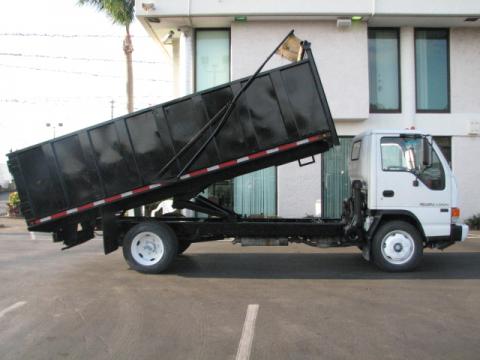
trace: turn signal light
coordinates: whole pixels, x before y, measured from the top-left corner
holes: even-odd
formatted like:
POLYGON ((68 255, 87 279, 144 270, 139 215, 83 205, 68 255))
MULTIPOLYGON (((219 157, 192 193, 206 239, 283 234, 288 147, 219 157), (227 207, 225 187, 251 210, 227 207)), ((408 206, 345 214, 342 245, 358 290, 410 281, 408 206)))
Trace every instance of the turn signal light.
POLYGON ((460 217, 460 209, 456 207, 452 208, 451 209, 451 216, 452 222, 457 222, 460 217))

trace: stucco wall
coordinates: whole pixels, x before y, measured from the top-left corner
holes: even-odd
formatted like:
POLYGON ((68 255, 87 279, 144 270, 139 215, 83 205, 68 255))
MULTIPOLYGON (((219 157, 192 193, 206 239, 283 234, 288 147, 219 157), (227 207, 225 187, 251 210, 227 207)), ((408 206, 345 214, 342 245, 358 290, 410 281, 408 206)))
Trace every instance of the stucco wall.
MULTIPOLYGON (((368 118, 368 70, 367 29, 364 23, 356 23, 348 30, 337 29, 335 22, 250 22, 246 23, 233 23, 231 30, 232 65, 232 78, 235 79, 252 74, 278 43, 291 29, 295 29, 297 36, 310 41, 316 62, 334 119, 351 119, 355 121, 368 118)), ((284 217, 300 217, 315 214, 315 202, 321 198, 321 179, 320 156, 316 156, 316 163, 305 167, 299 167, 297 161, 277 168, 278 203, 278 215, 284 217)), ((286 62, 276 55, 267 68, 278 66, 286 62)))
MULTIPOLYGON (((368 95, 368 71, 367 28, 365 23, 354 23, 350 29, 338 29, 334 21, 316 22, 258 22, 232 23, 231 32, 232 64, 232 78, 234 79, 252 74, 278 43, 291 29, 295 29, 297 36, 310 41, 317 66, 334 119, 367 119, 369 110, 368 95)), ((284 63, 277 55, 268 67, 274 67, 284 63)))
POLYGON ((277 167, 278 215, 282 217, 303 217, 307 215, 316 215, 316 210, 315 205, 317 200, 321 200, 321 158, 319 155, 315 157, 315 163, 304 167, 300 167, 297 161, 277 167))
POLYGON ((461 211, 461 217, 465 219, 475 214, 480 213, 480 168, 479 164, 480 146, 480 137, 468 137, 452 137, 452 156, 453 170, 456 177, 459 189, 459 203, 461 211))
POLYGON ((450 64, 452 113, 477 113, 477 118, 480 118, 480 28, 452 28, 450 31, 450 48, 451 60, 450 64))

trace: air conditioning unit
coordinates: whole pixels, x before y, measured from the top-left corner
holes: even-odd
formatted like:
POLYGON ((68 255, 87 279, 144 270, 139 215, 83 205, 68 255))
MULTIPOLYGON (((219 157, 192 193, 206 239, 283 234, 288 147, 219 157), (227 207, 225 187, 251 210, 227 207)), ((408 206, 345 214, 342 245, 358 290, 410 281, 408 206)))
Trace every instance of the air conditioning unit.
POLYGON ((468 134, 471 135, 479 135, 480 133, 480 120, 470 120, 469 125, 468 134))

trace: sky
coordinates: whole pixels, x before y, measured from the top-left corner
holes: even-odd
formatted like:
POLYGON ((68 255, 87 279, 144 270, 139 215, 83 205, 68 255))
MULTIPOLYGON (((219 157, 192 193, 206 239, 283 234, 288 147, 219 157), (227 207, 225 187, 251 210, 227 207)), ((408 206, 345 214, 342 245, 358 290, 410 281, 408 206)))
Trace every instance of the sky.
MULTIPOLYGON (((118 117, 126 112, 126 67, 122 46, 124 27, 114 24, 106 15, 89 6, 78 6, 76 0, 51 0, 44 2, 33 0, 25 0, 21 2, 3 1, 0 16, 0 184, 8 176, 5 168, 6 158, 5 154, 52 138, 54 130, 57 136, 62 135, 111 118, 113 100, 113 114, 118 117)), ((172 98, 173 90, 172 64, 170 55, 148 35, 136 19, 132 28, 134 50, 133 54, 135 110, 166 101, 172 98)))

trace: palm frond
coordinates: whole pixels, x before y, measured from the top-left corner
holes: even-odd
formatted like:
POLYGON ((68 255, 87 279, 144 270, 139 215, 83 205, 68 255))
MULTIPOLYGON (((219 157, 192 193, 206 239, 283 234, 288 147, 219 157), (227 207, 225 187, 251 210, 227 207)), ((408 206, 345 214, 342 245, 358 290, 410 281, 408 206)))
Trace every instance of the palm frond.
POLYGON ((105 12, 112 20, 115 23, 126 26, 132 23, 134 16, 134 8, 135 0, 79 0, 76 2, 80 5, 90 5, 94 7, 101 12, 105 12))

